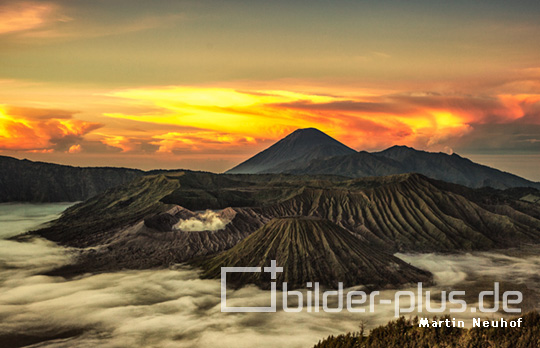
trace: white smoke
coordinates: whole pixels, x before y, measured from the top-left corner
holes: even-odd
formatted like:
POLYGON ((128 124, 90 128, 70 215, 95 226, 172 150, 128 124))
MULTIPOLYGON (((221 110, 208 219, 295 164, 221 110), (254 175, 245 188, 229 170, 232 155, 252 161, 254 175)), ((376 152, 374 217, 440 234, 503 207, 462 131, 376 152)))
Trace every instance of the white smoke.
POLYGON ((454 152, 452 148, 448 146, 444 146, 443 151, 445 153, 449 155, 452 155, 454 152))
POLYGON ((177 230, 198 232, 203 231, 215 231, 223 229, 231 221, 226 219, 221 218, 217 213, 211 210, 207 210, 203 213, 195 217, 185 220, 180 220, 173 228, 177 230))

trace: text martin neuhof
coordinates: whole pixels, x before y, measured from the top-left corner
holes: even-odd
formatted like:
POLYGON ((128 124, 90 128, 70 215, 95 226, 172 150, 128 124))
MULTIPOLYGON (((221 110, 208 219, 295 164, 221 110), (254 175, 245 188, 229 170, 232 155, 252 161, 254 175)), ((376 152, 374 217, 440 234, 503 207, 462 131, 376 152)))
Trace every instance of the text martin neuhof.
MULTIPOLYGON (((514 320, 507 320, 503 318, 495 320, 486 320, 479 318, 472 318, 472 327, 480 327, 487 328, 491 327, 500 328, 520 328, 523 322, 523 318, 518 318, 514 320)), ((440 320, 435 319, 431 320, 427 318, 420 318, 418 322, 418 327, 432 327, 436 328, 447 327, 455 327, 464 328, 466 323, 463 320, 449 319, 448 318, 440 320)))
MULTIPOLYGON (((382 299, 379 291, 372 291, 368 293, 358 290, 348 291, 344 297, 343 283, 339 281, 337 290, 320 291, 319 282, 307 282, 305 291, 288 290, 287 282, 282 282, 282 311, 291 313, 304 311, 311 312, 340 312, 344 310, 355 313, 375 312, 375 304, 389 305, 394 304, 394 315, 398 317, 403 314, 418 313, 442 313, 447 311, 447 304, 449 313, 462 313, 466 312, 493 313, 500 311, 507 313, 521 313, 521 308, 516 307, 523 302, 523 294, 519 291, 506 291, 501 294, 498 281, 494 283, 492 289, 479 292, 477 306, 469 306, 465 299, 466 291, 440 291, 440 301, 436 307, 431 302, 431 290, 424 291, 422 282, 417 283, 416 291, 408 290, 396 291, 392 299, 382 299), (333 306, 328 306, 330 301, 333 306)), ((277 273, 283 272, 283 268, 277 266, 276 260, 272 260, 270 267, 221 267, 221 312, 276 312, 278 295, 276 281, 270 281, 270 306, 264 307, 243 307, 227 306, 227 273, 243 273, 247 272, 256 273, 264 272, 269 273, 272 280, 276 279, 277 273)))

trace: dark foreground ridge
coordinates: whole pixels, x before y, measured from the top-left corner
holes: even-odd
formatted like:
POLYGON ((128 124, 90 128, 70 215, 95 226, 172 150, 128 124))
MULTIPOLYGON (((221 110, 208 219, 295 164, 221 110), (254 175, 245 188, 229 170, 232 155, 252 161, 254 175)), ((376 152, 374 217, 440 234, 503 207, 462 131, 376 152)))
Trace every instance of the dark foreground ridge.
POLYGON ((110 188, 127 183, 145 174, 140 170, 125 168, 103 167, 77 167, 25 160, 20 160, 12 157, 0 156, 0 202, 67 202, 82 201, 105 191, 110 188))
MULTIPOLYGON (((421 328, 418 324, 418 317, 411 320, 403 317, 372 330, 367 336, 360 332, 350 333, 337 336, 331 336, 315 345, 314 348, 422 348, 430 347, 475 348, 527 348, 540 347, 540 314, 536 312, 531 312, 522 316, 523 322, 520 328, 501 328, 497 327, 464 329, 451 327, 421 328)), ((439 320, 452 319, 449 317, 444 317, 439 320)))
POLYGON ((117 167, 80 167, 33 161, 25 159, 21 160, 6 156, 0 156, 0 203, 9 202, 34 202, 38 203, 49 202, 73 202, 86 200, 115 187, 127 184, 140 177, 161 173, 174 172, 170 170, 158 170, 144 171, 136 169, 117 167))
MULTIPOLYGON (((264 267, 270 265, 271 260, 276 260, 278 265, 283 267, 283 272, 277 275, 276 283, 279 289, 283 282, 287 282, 288 288, 304 288, 307 282, 318 282, 322 287, 337 288, 338 282, 342 282, 344 287, 348 287, 360 284, 375 288, 421 282, 429 283, 431 278, 429 273, 416 268, 387 253, 369 246, 356 235, 327 220, 313 217, 283 217, 274 219, 229 250, 202 263, 203 277, 221 278, 221 267, 264 267)), ((227 282, 238 287, 251 282, 262 288, 270 288, 270 277, 264 273, 232 273, 227 282)))

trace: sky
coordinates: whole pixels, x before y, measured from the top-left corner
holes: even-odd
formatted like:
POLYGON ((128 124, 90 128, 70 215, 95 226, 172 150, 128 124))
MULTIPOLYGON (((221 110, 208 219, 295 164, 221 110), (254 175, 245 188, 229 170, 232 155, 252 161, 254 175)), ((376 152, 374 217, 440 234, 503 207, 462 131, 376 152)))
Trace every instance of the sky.
POLYGON ((358 0, 264 1, 98 0, 0 1, 0 155, 82 166, 121 166, 143 168, 182 168, 223 172, 260 151, 298 128, 316 127, 356 150, 378 151, 394 145, 406 145, 425 150, 455 153, 540 182, 540 3, 536 1, 362 1, 358 0))

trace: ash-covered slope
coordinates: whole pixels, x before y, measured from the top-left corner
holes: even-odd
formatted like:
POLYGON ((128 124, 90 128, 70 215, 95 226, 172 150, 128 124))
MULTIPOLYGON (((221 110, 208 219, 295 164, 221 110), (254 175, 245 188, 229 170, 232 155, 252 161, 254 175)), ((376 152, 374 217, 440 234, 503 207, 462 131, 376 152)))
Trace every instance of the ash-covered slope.
POLYGON ((103 245, 113 236, 115 231, 137 223, 146 217, 169 210, 174 206, 161 202, 161 199, 180 187, 178 176, 185 174, 181 172, 180 173, 164 175, 160 174, 141 177, 125 185, 113 188, 82 203, 72 206, 65 211, 60 218, 52 222, 50 226, 43 228, 36 232, 39 235, 53 241, 74 247, 85 247, 103 245))
POLYGON ((274 218, 289 216, 315 217, 328 220, 353 233, 367 245, 390 252, 457 252, 518 246, 522 243, 540 243, 540 206, 534 198, 540 197, 540 191, 533 189, 512 189, 503 191, 489 188, 475 189, 433 180, 418 174, 407 174, 346 180, 334 177, 318 177, 277 174, 253 175, 225 175, 191 172, 181 172, 152 175, 140 178, 127 185, 115 188, 71 208, 49 226, 33 233, 67 246, 83 249, 78 267, 72 268, 71 272, 111 271, 128 268, 166 267, 170 264, 188 261, 227 250, 274 218), (228 222, 217 230, 189 231, 173 228, 180 221, 207 209, 214 210, 217 215, 227 217, 228 222))
POLYGON ((341 143, 322 132, 314 128, 308 128, 304 129, 299 129, 290 134, 265 150, 226 172, 230 174, 280 173, 301 166, 305 165, 312 160, 317 159, 322 159, 330 157, 355 153, 354 150, 341 143))
POLYGON ((86 273, 95 273, 115 271, 126 269, 138 269, 161 268, 185 262, 221 252, 232 247, 244 238, 248 236, 251 231, 262 225, 265 220, 256 215, 252 215, 229 208, 216 212, 212 212, 212 219, 219 222, 215 227, 210 224, 204 225, 205 217, 209 212, 194 212, 178 206, 175 206, 165 212, 151 215, 144 219, 117 229, 108 230, 103 233, 92 234, 91 238, 80 237, 71 241, 79 245, 83 242, 88 243, 88 247, 80 250, 75 263, 59 268, 47 274, 70 277, 86 273), (205 227, 200 229, 188 227, 195 224, 205 227), (96 237, 101 239, 97 242, 96 237))
MULTIPOLYGON (((202 277, 220 278, 222 267, 264 267, 270 265, 271 260, 276 260, 278 265, 283 267, 283 272, 277 274, 277 284, 278 288, 286 281, 289 288, 305 287, 307 282, 319 282, 322 287, 337 288, 339 281, 346 287, 357 285, 376 286, 395 286, 415 282, 429 282, 431 278, 429 273, 416 268, 385 252, 371 248, 350 232, 325 219, 310 217, 282 217, 274 219, 229 250, 201 263, 201 267, 205 270, 202 277)), ((231 273, 227 283, 237 286, 253 283, 263 288, 270 288, 270 276, 266 273, 246 273, 231 273)))
MULTIPOLYGON (((491 189, 472 189, 462 186, 433 180, 418 174, 402 174, 392 176, 357 179, 341 182, 330 189, 306 187, 297 195, 280 203, 261 208, 260 213, 265 216, 284 216, 291 215, 314 216, 328 219, 349 230, 357 233, 372 244, 395 251, 437 252, 446 251, 483 250, 516 246, 522 243, 540 243, 540 206, 517 198, 520 193, 507 194, 503 191, 491 189)), ((528 189, 527 194, 538 192, 534 189, 528 189)))

